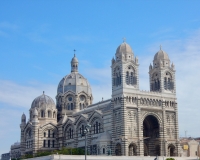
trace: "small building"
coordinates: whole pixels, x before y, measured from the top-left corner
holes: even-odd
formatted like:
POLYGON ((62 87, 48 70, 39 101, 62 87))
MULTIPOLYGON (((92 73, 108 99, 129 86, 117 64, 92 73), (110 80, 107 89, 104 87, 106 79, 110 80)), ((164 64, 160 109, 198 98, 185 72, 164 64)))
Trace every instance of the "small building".
POLYGON ((190 137, 191 138, 181 138, 180 140, 180 144, 182 148, 180 149, 182 149, 181 156, 184 157, 196 157, 196 156, 200 157, 200 143, 198 139, 194 139, 190 137))
POLYGON ((1 155, 1 160, 9 160, 10 158, 10 153, 5 153, 1 155))
POLYGON ((12 146, 11 144, 11 148, 10 155, 11 159, 17 159, 21 157, 21 153, 20 149, 21 147, 20 142, 18 142, 14 143, 12 146))

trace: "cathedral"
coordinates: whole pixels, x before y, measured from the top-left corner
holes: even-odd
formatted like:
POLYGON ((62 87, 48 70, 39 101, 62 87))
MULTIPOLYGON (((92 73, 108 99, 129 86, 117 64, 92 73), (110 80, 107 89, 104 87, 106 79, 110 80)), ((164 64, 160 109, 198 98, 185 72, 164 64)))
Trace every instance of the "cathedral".
POLYGON ((59 149, 63 147, 72 148, 85 148, 85 137, 81 135, 85 132, 86 125, 90 126, 87 135, 87 150, 90 155, 136 156, 180 156, 179 132, 178 121, 178 112, 176 92, 175 66, 170 61, 168 54, 161 48, 155 55, 152 63, 149 67, 149 83, 150 91, 141 91, 139 87, 139 65, 138 58, 134 54, 129 44, 124 42, 118 46, 115 56, 111 61, 112 90, 112 94, 110 99, 100 101, 100 102, 93 104, 93 96, 91 87, 87 79, 79 73, 79 62, 75 54, 71 61, 71 73, 63 77, 59 83, 57 89, 56 102, 50 97, 44 93, 33 100, 28 116, 30 120, 26 121, 26 115, 22 114, 20 128, 21 128, 20 151, 21 155, 30 154, 35 154, 41 151, 49 151, 59 149))

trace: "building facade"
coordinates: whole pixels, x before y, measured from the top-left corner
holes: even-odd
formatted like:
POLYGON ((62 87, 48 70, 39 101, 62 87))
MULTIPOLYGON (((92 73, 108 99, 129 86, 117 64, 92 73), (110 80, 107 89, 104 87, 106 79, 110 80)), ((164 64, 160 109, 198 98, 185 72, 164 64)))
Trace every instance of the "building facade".
POLYGON ((1 160, 10 160, 10 153, 3 153, 5 154, 1 154, 1 160))
POLYGON ((130 46, 125 41, 117 48, 115 56, 111 61, 112 91, 112 95, 110 99, 93 104, 93 97, 91 88, 87 79, 78 72, 79 64, 75 54, 71 61, 71 73, 61 79, 58 85, 56 99, 56 104, 52 99, 44 93, 33 100, 29 113, 29 121, 26 121, 26 117, 23 113, 21 120, 21 154, 34 154, 40 151, 59 149, 63 147, 84 148, 85 144, 85 138, 81 136, 87 123, 91 125, 87 140, 87 149, 90 155, 101 155, 150 156, 162 155, 169 156, 180 156, 179 132, 178 123, 178 111, 176 93, 175 66, 171 63, 167 53, 161 49, 154 55, 153 63, 149 67, 149 81, 150 91, 141 91, 139 88, 139 65, 138 58, 134 54, 130 46))
POLYGON ((180 138, 181 154, 182 157, 200 157, 200 138, 194 138, 188 137, 190 138, 183 137, 185 138, 180 138))
POLYGON ((19 159, 21 156, 21 146, 20 142, 17 142, 12 145, 11 146, 10 151, 11 149, 10 154, 10 158, 13 159, 19 159))

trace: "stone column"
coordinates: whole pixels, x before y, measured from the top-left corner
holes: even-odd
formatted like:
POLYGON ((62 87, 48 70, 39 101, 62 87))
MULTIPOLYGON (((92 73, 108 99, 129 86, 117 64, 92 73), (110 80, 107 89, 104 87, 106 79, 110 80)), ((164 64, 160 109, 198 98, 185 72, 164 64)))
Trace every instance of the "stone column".
POLYGON ((36 122, 32 122, 33 126, 32 128, 33 142, 32 146, 33 150, 33 155, 35 155, 37 153, 39 146, 38 147, 39 142, 38 144, 39 139, 38 134, 38 129, 39 121, 34 121, 36 122))
POLYGON ((127 144, 126 137, 127 137, 126 132, 126 127, 127 129, 126 124, 126 110, 125 108, 126 104, 126 100, 123 94, 121 97, 121 115, 122 123, 121 127, 122 125, 121 132, 121 137, 122 141, 121 139, 122 154, 123 156, 127 156, 128 154, 127 144))
POLYGON ((62 124, 59 124, 58 127, 58 148, 60 149, 65 146, 63 139, 63 131, 62 124))
POLYGON ((140 100, 139 98, 137 102, 138 108, 138 117, 137 115, 138 121, 138 134, 139 148, 139 154, 140 156, 144 156, 144 148, 143 133, 143 122, 141 120, 141 109, 139 105, 140 104, 140 100))
POLYGON ((166 144, 167 138, 166 131, 167 133, 166 128, 166 115, 165 104, 163 100, 162 107, 163 121, 162 119, 163 123, 163 128, 162 141, 161 139, 162 143, 162 146, 161 149, 162 147, 161 156, 167 156, 167 148, 166 144))
POLYGON ((112 133, 111 138, 112 136, 111 146, 111 150, 112 154, 111 152, 112 156, 115 156, 115 147, 116 143, 115 145, 114 140, 116 137, 115 132, 115 128, 114 113, 114 100, 112 97, 111 103, 112 117, 111 121, 112 120, 111 124, 112 128, 112 133))
POLYGON ((180 156, 180 149, 179 134, 178 119, 178 107, 176 102, 175 104, 175 108, 174 106, 175 110, 175 117, 176 115, 175 120, 175 132, 176 146, 176 156, 180 156))

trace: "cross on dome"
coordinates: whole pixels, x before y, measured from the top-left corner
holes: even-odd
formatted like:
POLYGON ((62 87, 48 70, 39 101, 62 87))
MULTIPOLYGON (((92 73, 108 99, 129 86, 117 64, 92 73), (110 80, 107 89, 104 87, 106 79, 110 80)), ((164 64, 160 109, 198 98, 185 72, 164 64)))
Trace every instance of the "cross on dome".
POLYGON ((126 38, 124 36, 123 41, 124 42, 126 42, 126 38))

